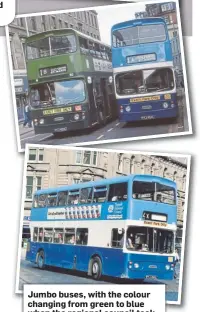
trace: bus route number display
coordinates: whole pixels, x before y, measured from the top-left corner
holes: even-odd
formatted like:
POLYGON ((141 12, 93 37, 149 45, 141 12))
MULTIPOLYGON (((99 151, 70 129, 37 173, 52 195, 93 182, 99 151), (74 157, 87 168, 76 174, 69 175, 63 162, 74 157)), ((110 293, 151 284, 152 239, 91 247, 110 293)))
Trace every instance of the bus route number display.
POLYGON ((143 219, 145 220, 156 221, 167 222, 167 215, 165 214, 158 214, 146 211, 144 211, 143 214, 143 219))
POLYGON ((46 68, 43 68, 39 70, 39 73, 40 77, 49 76, 59 74, 66 73, 67 71, 67 65, 64 65, 60 66, 46 68))

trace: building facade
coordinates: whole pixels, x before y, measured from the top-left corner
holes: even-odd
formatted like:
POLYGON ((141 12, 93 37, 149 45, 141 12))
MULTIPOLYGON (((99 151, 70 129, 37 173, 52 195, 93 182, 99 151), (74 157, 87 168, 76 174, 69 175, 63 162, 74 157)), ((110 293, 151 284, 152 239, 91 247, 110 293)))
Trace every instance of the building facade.
POLYGON ((100 40, 100 33, 97 15, 97 12, 93 10, 90 11, 74 12, 51 15, 35 16, 24 18, 15 18, 9 26, 9 35, 11 52, 11 56, 13 69, 15 90, 16 98, 16 102, 18 114, 19 119, 23 118, 23 108, 27 97, 27 93, 28 85, 26 72, 25 49, 24 50, 25 41, 26 37, 35 34, 53 29, 72 28, 81 32, 96 39, 100 40))
POLYGON ((29 151, 26 178, 26 186, 24 208, 24 220, 29 219, 33 193, 38 190, 45 188, 54 187, 76 183, 96 180, 131 174, 150 174, 168 178, 172 180, 176 181, 178 189, 178 206, 177 216, 179 228, 182 228, 183 222, 185 199, 185 195, 187 168, 187 164, 179 159, 171 159, 167 157, 162 157, 137 154, 92 151, 84 150, 79 150, 77 151, 51 148, 40 149, 42 148, 30 148, 29 151))

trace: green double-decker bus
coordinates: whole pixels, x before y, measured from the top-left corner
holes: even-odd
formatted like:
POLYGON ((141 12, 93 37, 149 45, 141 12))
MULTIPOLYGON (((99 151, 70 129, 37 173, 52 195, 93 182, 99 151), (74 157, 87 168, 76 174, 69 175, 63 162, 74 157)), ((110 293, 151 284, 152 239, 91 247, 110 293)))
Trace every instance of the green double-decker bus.
POLYGON ((63 29, 44 32, 31 36, 26 39, 26 51, 27 73, 29 85, 29 102, 31 109, 31 114, 33 121, 36 134, 49 133, 56 133, 90 128, 98 124, 104 124, 108 120, 117 117, 117 108, 114 94, 112 65, 111 60, 111 47, 100 42, 73 29, 63 29))

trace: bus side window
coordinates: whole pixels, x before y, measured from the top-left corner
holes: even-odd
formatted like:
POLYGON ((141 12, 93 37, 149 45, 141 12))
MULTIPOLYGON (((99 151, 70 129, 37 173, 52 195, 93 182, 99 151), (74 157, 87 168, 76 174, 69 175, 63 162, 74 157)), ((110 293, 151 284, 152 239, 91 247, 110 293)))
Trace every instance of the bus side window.
POLYGON ((59 192, 58 195, 58 201, 57 206, 65 206, 67 204, 67 200, 68 192, 67 191, 65 192, 59 192))
POLYGON ((91 203, 92 201, 93 188, 89 187, 90 188, 85 188, 80 190, 80 203, 91 203))
POLYGON ((76 233, 76 244, 81 245, 87 245, 88 243, 88 229, 86 228, 77 228, 76 233))
POLYGON ((43 228, 39 228, 39 237, 38 241, 41 242, 43 241, 43 228))
POLYGON ((63 244, 64 240, 64 229, 62 228, 55 228, 54 231, 54 236, 53 241, 54 243, 63 244))
POLYGON ((72 204, 70 205, 74 204, 74 205, 79 203, 79 190, 72 190, 74 191, 69 191, 68 200, 68 204, 72 204))
POLYGON ((47 205, 46 203, 47 207, 51 207, 56 206, 57 202, 57 193, 50 193, 52 194, 48 194, 47 199, 47 205))
POLYGON ((33 207, 36 208, 38 207, 38 197, 39 196, 35 195, 33 201, 33 207))
POLYGON ((97 186, 99 187, 95 187, 94 190, 93 202, 99 203, 98 202, 102 203, 106 201, 107 195, 107 186, 97 186))
POLYGON ((44 242, 52 243, 53 241, 53 228, 44 228, 44 242))
POLYGON ((109 188, 109 192, 108 201, 123 201, 127 200, 128 185, 127 182, 123 182, 125 183, 121 183, 111 184, 109 188))
POLYGON ((46 201, 47 195, 43 194, 42 194, 38 196, 38 207, 43 208, 41 207, 46 207, 46 201))
POLYGON ((124 229, 113 228, 111 232, 111 247, 120 248, 122 248, 124 243, 124 229))
POLYGON ((75 242, 75 228, 65 228, 64 241, 65 244, 70 244, 72 245, 73 244, 74 246, 75 242))
POLYGON ((154 201, 155 193, 155 184, 154 182, 138 181, 134 181, 133 184, 133 198, 135 199, 149 201, 154 201))
POLYGON ((33 231, 33 241, 36 242, 38 241, 38 227, 35 227, 33 231))

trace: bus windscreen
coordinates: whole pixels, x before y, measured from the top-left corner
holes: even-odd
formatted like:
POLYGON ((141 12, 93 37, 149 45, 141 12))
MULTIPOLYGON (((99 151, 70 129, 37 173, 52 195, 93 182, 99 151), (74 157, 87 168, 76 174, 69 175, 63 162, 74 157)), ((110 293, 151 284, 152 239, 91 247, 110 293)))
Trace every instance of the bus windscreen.
POLYGON ((40 84, 32 86, 30 92, 30 103, 33 109, 34 108, 49 106, 54 106, 65 105, 83 102, 86 96, 85 90, 85 86, 83 80, 78 79, 76 80, 68 80, 55 82, 45 83, 40 84))
POLYGON ((129 95, 149 93, 167 91, 173 90, 175 84, 174 77, 172 69, 168 68, 155 68, 157 69, 140 70, 123 73, 118 74, 116 77, 116 90, 119 95, 124 95, 128 94, 129 95))
POLYGON ((169 254, 174 252, 174 235, 173 231, 154 228, 146 227, 133 226, 129 226, 127 230, 127 236, 126 245, 127 249, 133 250, 134 251, 147 252, 158 253, 156 252, 163 253, 167 253, 169 254))
POLYGON ((144 43, 161 42, 165 41, 166 39, 166 30, 164 24, 154 24, 156 25, 151 25, 135 26, 124 28, 113 31, 113 47, 119 47, 130 46, 144 43))
POLYGON ((46 57, 65 54, 72 53, 76 51, 77 47, 76 43, 76 39, 74 35, 65 35, 61 36, 55 36, 47 37, 40 39, 34 41, 27 44, 26 51, 26 56, 28 60, 31 60, 46 57))

